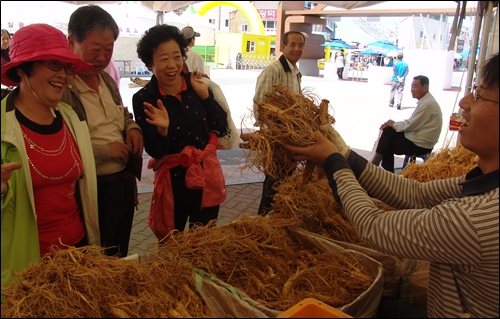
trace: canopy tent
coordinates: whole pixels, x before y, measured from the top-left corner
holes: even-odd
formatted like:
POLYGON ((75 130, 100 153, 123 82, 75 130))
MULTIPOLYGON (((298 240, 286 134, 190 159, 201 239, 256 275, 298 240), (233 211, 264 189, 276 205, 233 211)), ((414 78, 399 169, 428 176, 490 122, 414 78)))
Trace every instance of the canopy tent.
POLYGON ((332 41, 327 43, 321 44, 321 46, 335 48, 346 49, 350 49, 353 48, 349 45, 345 43, 338 41, 332 41))
MULTIPOLYGON (((76 5, 60 1, 26 1, 21 4, 30 9, 19 10, 19 2, 11 1, 1 1, 1 20, 2 28, 14 33, 20 28, 27 25, 35 23, 45 23, 53 26, 67 34, 67 24, 71 15, 80 5, 76 5)), ((112 15, 119 27, 121 37, 140 37, 146 30, 155 25, 154 14, 143 6, 123 3, 119 5, 106 3, 104 4, 98 4, 112 15)))
MULTIPOLYGON (((469 57, 470 53, 470 49, 466 49, 468 50, 465 50, 458 54, 461 56, 461 58, 466 59, 469 57)), ((479 54, 480 48, 478 45, 478 48, 476 50, 476 56, 480 55, 479 54)))
POLYGON ((373 42, 366 45, 366 47, 367 47, 376 51, 387 51, 385 52, 392 50, 402 50, 396 46, 391 42, 386 40, 381 40, 379 41, 373 42))
POLYGON ((358 55, 363 55, 374 56, 378 56, 382 53, 373 50, 371 49, 366 49, 366 50, 359 52, 358 55))
MULTIPOLYGON (((156 19, 156 23, 160 24, 164 23, 164 13, 172 11, 186 6, 195 3, 202 2, 204 1, 136 1, 138 3, 152 11, 157 13, 156 19)), ((361 8, 374 5, 380 3, 387 2, 385 1, 316 1, 316 3, 323 4, 329 6, 346 9, 350 9, 361 8)), ((101 5, 102 4, 117 4, 124 1, 61 1, 77 5, 83 5, 93 3, 101 5)))

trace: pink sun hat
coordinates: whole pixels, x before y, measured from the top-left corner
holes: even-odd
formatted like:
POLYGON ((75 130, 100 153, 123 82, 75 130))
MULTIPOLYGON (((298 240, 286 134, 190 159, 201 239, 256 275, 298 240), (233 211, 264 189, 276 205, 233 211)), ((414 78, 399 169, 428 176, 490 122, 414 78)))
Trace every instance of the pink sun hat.
POLYGON ((91 69, 92 65, 85 62, 77 55, 71 51, 66 37, 63 32, 47 24, 32 24, 18 30, 12 37, 10 41, 10 54, 11 62, 4 64, 1 68, 1 83, 7 86, 18 86, 18 83, 7 77, 7 71, 18 66, 25 62, 45 60, 56 60, 65 63, 73 64, 75 67, 75 74, 83 71, 87 71, 91 69))

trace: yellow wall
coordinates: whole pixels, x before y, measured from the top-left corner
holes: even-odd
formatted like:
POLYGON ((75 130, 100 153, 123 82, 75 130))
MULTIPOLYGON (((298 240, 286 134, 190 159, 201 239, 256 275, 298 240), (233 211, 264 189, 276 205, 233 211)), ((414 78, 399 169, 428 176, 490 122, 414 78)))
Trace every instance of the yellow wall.
POLYGON ((274 36, 267 36, 243 33, 218 32, 215 49, 215 58, 218 63, 226 63, 230 60, 232 56, 241 53, 245 55, 268 56, 270 55, 271 43, 277 38, 274 36), (254 47, 254 52, 247 52, 247 41, 252 41, 255 43, 254 47))
POLYGON ((242 53, 242 34, 240 33, 218 32, 216 41, 215 52, 215 59, 219 62, 217 63, 222 63, 226 64, 230 59, 231 53, 235 54, 238 53, 242 53))
POLYGON ((250 34, 243 34, 242 41, 242 49, 241 53, 246 54, 250 54, 261 55, 265 56, 270 55, 271 43, 272 40, 275 40, 275 36, 266 36, 250 34), (253 42, 254 44, 253 49, 254 47, 254 52, 247 51, 247 42, 253 42))

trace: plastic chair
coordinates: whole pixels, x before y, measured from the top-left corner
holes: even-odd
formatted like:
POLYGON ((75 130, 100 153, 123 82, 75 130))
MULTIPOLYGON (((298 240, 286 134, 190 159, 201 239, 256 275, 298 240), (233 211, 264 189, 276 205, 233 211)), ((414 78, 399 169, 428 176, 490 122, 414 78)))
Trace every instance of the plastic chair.
POLYGON ((135 63, 135 74, 137 75, 141 74, 145 74, 145 64, 142 62, 139 62, 135 63))
POLYGON ((402 169, 404 169, 410 161, 416 161, 416 158, 420 158, 425 162, 427 160, 428 154, 422 154, 420 155, 407 155, 405 156, 403 164, 402 169))

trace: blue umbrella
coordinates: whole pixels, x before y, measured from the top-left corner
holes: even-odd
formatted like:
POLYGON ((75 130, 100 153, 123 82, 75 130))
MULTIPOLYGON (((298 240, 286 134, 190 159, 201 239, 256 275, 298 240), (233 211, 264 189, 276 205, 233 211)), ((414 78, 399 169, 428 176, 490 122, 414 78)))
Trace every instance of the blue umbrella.
POLYGON ((335 48, 339 48, 352 49, 350 48, 352 47, 345 43, 337 41, 334 41, 326 43, 320 45, 322 46, 335 48))
POLYGON ((388 41, 378 41, 365 45, 368 47, 377 48, 388 51, 389 50, 395 50, 399 51, 402 50, 388 41))
POLYGON ((375 56, 379 56, 380 54, 380 53, 375 51, 371 49, 366 49, 366 50, 359 52, 358 55, 362 55, 375 56))

